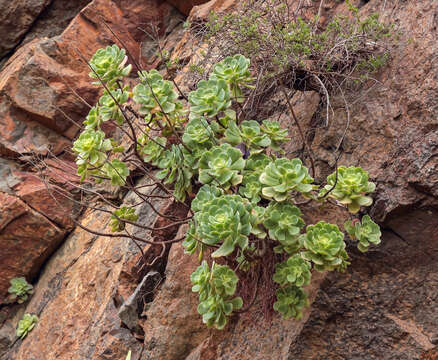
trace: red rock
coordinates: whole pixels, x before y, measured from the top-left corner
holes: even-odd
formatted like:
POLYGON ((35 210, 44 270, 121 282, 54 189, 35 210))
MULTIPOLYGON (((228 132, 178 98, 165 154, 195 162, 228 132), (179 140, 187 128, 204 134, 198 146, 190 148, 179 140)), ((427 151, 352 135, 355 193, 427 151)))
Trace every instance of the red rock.
POLYGON ((22 201, 15 196, 0 192, 0 245, 2 249, 0 253, 0 305, 5 299, 10 280, 15 277, 24 276, 30 281, 37 273, 40 267, 43 263, 53 252, 63 238, 65 231, 61 229, 42 215, 32 209, 22 201))
POLYGON ((18 0, 11 4, 11 2, 2 0, 0 3, 0 33, 2 37, 2 40, 0 44, 0 59, 15 47, 30 28, 41 12, 47 7, 51 0, 36 0, 30 2, 26 0, 18 0))
MULTIPOLYGON (((135 59, 139 58, 140 33, 131 34, 139 24, 154 20, 160 23, 170 10, 172 6, 151 1, 118 1, 94 0, 80 12, 60 36, 49 39, 36 39, 20 48, 7 62, 0 73, 0 156, 16 157, 20 155, 34 153, 45 155, 50 152, 56 155, 71 147, 71 140, 79 129, 65 115, 80 124, 89 108, 72 93, 72 88, 88 102, 94 103, 101 89, 91 84, 89 69, 77 52, 89 60, 96 50, 118 41, 104 25, 103 20, 112 28, 135 59)), ((14 169, 9 171, 13 180, 0 189, 9 193, 1 193, 0 202, 1 215, 0 242, 2 249, 0 265, 0 304, 7 289, 10 278, 23 275, 32 278, 46 259, 59 244, 67 230, 71 230, 75 207, 72 202, 55 193, 55 200, 47 190, 45 184, 30 173, 14 169), (58 202, 63 206, 61 211, 58 202)), ((74 189, 67 181, 77 181, 65 162, 62 166, 58 162, 49 176, 64 189, 74 189)))
POLYGON ((206 3, 209 0, 167 0, 167 2, 168 2, 174 6, 180 11, 184 14, 188 16, 193 7, 199 5, 206 3))

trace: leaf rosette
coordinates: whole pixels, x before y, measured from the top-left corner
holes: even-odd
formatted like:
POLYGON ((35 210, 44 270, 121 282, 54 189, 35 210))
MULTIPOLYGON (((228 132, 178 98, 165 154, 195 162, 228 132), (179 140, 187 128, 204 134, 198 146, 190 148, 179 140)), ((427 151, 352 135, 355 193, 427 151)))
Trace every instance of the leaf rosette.
POLYGON ((286 200, 292 190, 294 190, 305 194, 310 192, 315 187, 311 183, 313 182, 313 178, 309 176, 307 168, 302 163, 300 159, 296 158, 291 160, 284 158, 280 158, 267 165, 260 177, 260 181, 264 185, 262 191, 262 195, 268 199, 273 199, 280 202, 286 200))
POLYGON ((236 53, 236 55, 227 57, 223 60, 214 66, 212 74, 210 75, 210 79, 215 80, 225 80, 229 85, 232 97, 238 102, 243 102, 244 99, 241 87, 253 88, 254 87, 248 84, 255 79, 251 77, 249 69, 250 64, 250 60, 242 55, 236 53))
POLYGON ((282 263, 276 265, 276 271, 273 277, 274 281, 282 286, 289 284, 291 284, 299 287, 307 285, 310 283, 311 275, 311 263, 300 256, 300 254, 295 254, 282 263))
POLYGON ((237 245, 242 249, 246 248, 248 244, 248 238, 252 228, 250 220, 250 206, 244 203, 243 199, 237 195, 224 195, 212 200, 199 212, 195 213, 195 219, 197 226, 197 232, 202 242, 208 245, 215 245, 221 243, 221 246, 210 256, 216 257, 226 256, 232 253, 237 245))
POLYGON ((198 212, 204 209, 204 207, 208 206, 211 201, 223 195, 223 190, 213 185, 203 185, 199 190, 196 196, 192 201, 191 205, 191 209, 195 212, 198 212))
POLYGON ((215 139, 215 135, 208 122, 203 118, 196 118, 189 121, 186 125, 182 140, 187 146, 195 155, 197 157, 201 157, 202 153, 210 149, 213 145, 213 139, 215 139))
MULTIPOLYGON (((89 76, 94 79, 99 79, 106 83, 107 87, 111 88, 116 85, 115 82, 129 75, 132 67, 130 64, 126 66, 127 58, 125 50, 119 48, 116 44, 100 49, 95 53, 90 61, 90 66, 94 71, 90 72, 89 76)), ((95 82, 96 85, 100 85, 100 82, 95 82)))
POLYGON ((267 207, 265 214, 265 219, 263 223, 268 230, 269 235, 271 239, 279 241, 280 245, 273 249, 277 252, 281 252, 285 251, 290 254, 295 253, 300 247, 298 239, 301 230, 305 225, 304 221, 301 219, 302 214, 298 207, 295 206, 288 202, 277 203, 273 202, 267 207))
POLYGON ((212 183, 227 189, 242 182, 243 176, 239 173, 245 168, 245 160, 243 159, 241 151, 228 144, 221 144, 223 145, 213 147, 210 151, 205 152, 201 157, 199 163, 199 181, 204 184, 212 183))
POLYGON ((274 310, 280 313, 285 320, 291 318, 300 319, 302 316, 302 309, 309 305, 308 297, 305 291, 301 288, 293 285, 286 286, 288 287, 278 289, 276 292, 277 301, 274 304, 274 310))
POLYGON ((163 79, 162 75, 157 70, 153 69, 148 72, 146 71, 139 72, 141 83, 135 86, 133 90, 133 100, 140 105, 139 113, 145 115, 159 113, 169 114, 182 109, 182 105, 178 100, 178 94, 174 89, 173 82, 163 79))
POLYGON ((340 166, 338 169, 337 181, 336 178, 336 171, 327 177, 327 185, 320 191, 320 196, 323 196, 332 189, 328 196, 337 200, 342 204, 347 205, 348 209, 351 213, 356 213, 360 210, 360 206, 370 206, 373 201, 371 197, 364 195, 373 192, 375 189, 375 184, 368 181, 369 177, 368 173, 360 167, 350 167, 340 166))
POLYGON ((277 151, 281 151, 281 145, 284 143, 289 141, 290 139, 288 136, 288 130, 281 128, 280 123, 277 121, 264 120, 262 124, 261 129, 268 137, 270 140, 270 146, 273 150, 277 151))
POLYGON ((269 138, 266 134, 262 133, 260 126, 256 121, 252 120, 248 121, 243 121, 239 127, 233 122, 229 123, 229 127, 224 133, 226 141, 233 145, 237 145, 243 142, 246 146, 251 152, 251 154, 255 154, 261 152, 265 148, 269 146, 271 142, 269 138))
POLYGON ((78 175, 80 175, 82 182, 88 175, 100 172, 99 168, 103 166, 107 158, 106 152, 112 150, 111 139, 105 139, 105 134, 100 130, 87 129, 82 132, 77 140, 73 144, 73 151, 77 154, 76 163, 78 167, 78 175))
POLYGON ((227 83, 223 80, 202 80, 198 82, 197 90, 190 92, 188 98, 190 105, 190 118, 203 117, 201 116, 213 117, 217 115, 220 111, 224 111, 231 106, 230 94, 227 83))
POLYGON ((27 300, 29 295, 33 293, 33 286, 27 282, 25 278, 23 277, 18 277, 10 280, 10 286, 7 293, 11 294, 11 298, 15 300, 16 298, 19 305, 27 300))
POLYGON ((368 215, 364 215, 361 222, 356 220, 353 224, 349 219, 344 225, 345 229, 352 239, 358 241, 358 249, 362 252, 366 252, 371 244, 378 245, 381 241, 381 233, 380 228, 368 215))
POLYGON ((124 121, 124 117, 121 110, 119 106, 125 104, 129 99, 129 95, 128 91, 124 90, 117 89, 115 90, 111 90, 111 95, 107 92, 105 92, 98 101, 99 113, 101 121, 105 122, 111 119, 115 121, 118 125, 122 125, 124 121))
POLYGON ((339 229, 337 225, 327 223, 323 221, 321 221, 314 225, 309 225, 306 230, 306 233, 300 236, 300 241, 306 250, 301 253, 304 259, 313 262, 316 270, 320 271, 333 270, 337 268, 342 270, 348 264, 347 260, 348 256, 345 250, 346 245, 344 241, 344 234, 339 229))
POLYGON ((213 263, 211 271, 206 262, 204 260, 191 276, 191 280, 193 284, 192 291, 199 292, 200 302, 198 306, 198 312, 203 316, 203 322, 209 326, 213 326, 219 329, 223 329, 227 323, 227 318, 233 311, 241 308, 243 304, 241 297, 231 298, 236 290, 236 286, 239 279, 234 272, 227 266, 213 263))
POLYGON ((21 318, 23 319, 19 321, 18 326, 16 332, 17 337, 21 338, 19 339, 24 339, 30 331, 32 331, 38 321, 38 317, 36 315, 26 314, 21 318))
POLYGON ((143 134, 143 135, 139 137, 137 146, 139 154, 143 156, 144 161, 156 166, 157 166, 163 156, 164 152, 166 151, 166 147, 167 139, 163 137, 156 137, 152 139, 148 135, 143 134))
POLYGON ((245 197, 255 204, 259 202, 261 199, 259 195, 260 195, 262 187, 259 178, 260 177, 255 174, 251 174, 253 175, 248 175, 243 177, 243 180, 241 185, 239 188, 239 194, 244 197, 245 197))

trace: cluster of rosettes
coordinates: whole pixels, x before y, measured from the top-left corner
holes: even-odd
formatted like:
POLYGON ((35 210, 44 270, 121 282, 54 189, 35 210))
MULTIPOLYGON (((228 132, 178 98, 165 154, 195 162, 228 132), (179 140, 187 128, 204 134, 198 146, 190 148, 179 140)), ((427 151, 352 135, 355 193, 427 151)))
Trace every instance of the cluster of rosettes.
POLYGON ((203 322, 209 326, 213 326, 219 329, 223 329, 227 323, 228 317, 233 311, 241 308, 243 304, 241 297, 233 297, 236 291, 237 282, 239 280, 234 271, 227 266, 219 265, 213 262, 211 269, 205 260, 191 275, 191 281, 193 284, 192 291, 199 293, 200 304, 198 306, 198 311, 202 316, 203 322))
MULTIPOLYGON (((300 196, 322 202, 330 200, 356 214, 362 206, 371 206, 372 200, 367 194, 374 191, 375 185, 368 181, 368 175, 362 168, 341 166, 327 178, 327 185, 320 189, 301 160, 285 158, 282 146, 290 140, 287 130, 276 121, 267 120, 261 121, 238 119, 233 103, 244 103, 246 89, 253 88, 249 60, 241 55, 229 56, 214 66, 209 78, 198 83, 196 89, 188 94, 187 103, 181 100, 171 81, 165 80, 157 70, 138 72, 140 83, 131 90, 121 82, 132 70, 126 63, 126 53, 115 45, 98 51, 89 64, 94 69, 90 75, 106 86, 105 92, 87 116, 85 130, 74 144, 73 149, 77 155, 78 172, 82 179, 94 177, 96 181, 110 180, 113 185, 124 186, 130 173, 128 167, 116 154, 125 153, 125 149, 113 139, 109 139, 101 129, 103 123, 111 120, 131 136, 135 126, 126 123, 128 114, 139 112, 142 131, 131 148, 149 166, 159 168, 154 177, 170 188, 177 201, 191 203, 192 216, 183 246, 188 254, 197 254, 202 263, 192 275, 193 291, 199 292, 200 302, 198 310, 207 325, 222 329, 233 311, 242 307, 242 298, 234 297, 238 276, 228 265, 208 264, 203 258, 208 255, 217 262, 237 264, 239 271, 249 270, 257 262, 263 266, 263 255, 268 250, 284 256, 285 261, 277 264, 273 280, 278 286, 274 308, 285 318, 300 318, 308 300, 303 287, 310 283, 312 269, 319 271, 344 270, 349 263, 343 234, 337 226, 323 221, 306 227, 301 210, 295 205, 295 197, 300 196)), ((345 228, 352 239, 357 240, 360 251, 366 251, 371 243, 377 245, 380 241, 380 229, 365 215, 361 221, 347 222, 345 228)), ((133 208, 121 207, 113 213, 110 225, 113 232, 124 231, 126 223, 134 223, 139 219, 133 208)))

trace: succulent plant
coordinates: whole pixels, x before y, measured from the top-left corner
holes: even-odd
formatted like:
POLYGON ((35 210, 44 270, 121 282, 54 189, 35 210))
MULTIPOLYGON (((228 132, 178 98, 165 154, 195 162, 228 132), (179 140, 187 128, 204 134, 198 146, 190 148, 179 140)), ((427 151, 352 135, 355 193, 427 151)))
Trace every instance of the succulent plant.
POLYGON ((267 208, 265 214, 265 219, 263 223, 268 230, 269 235, 271 239, 279 241, 280 245, 273 249, 277 252, 282 252, 283 250, 291 254, 296 252, 300 247, 298 239, 301 230, 305 225, 305 224, 301 217, 301 211, 295 206, 288 202, 283 202, 279 203, 271 202, 267 208))
POLYGON ((268 199, 273 199, 277 201, 282 201, 286 200, 290 192, 293 190, 303 193, 307 193, 314 189, 314 185, 310 184, 313 182, 313 178, 309 176, 307 168, 302 163, 300 159, 296 158, 291 160, 284 158, 280 158, 267 165, 260 177, 260 181, 264 186, 262 190, 262 195, 268 199))
POLYGON ((101 121, 105 122, 111 119, 117 122, 118 125, 122 125, 124 121, 124 117, 120 108, 118 107, 128 102, 129 97, 129 93, 125 90, 115 89, 117 90, 111 90, 111 96, 106 90, 98 101, 99 110, 98 112, 100 116, 101 121))
POLYGON ((245 160, 243 159, 241 151, 225 143, 219 146, 216 146, 202 155, 199 162, 199 181, 204 184, 212 183, 228 189, 230 186, 240 184, 243 178, 240 173, 245 166, 245 160))
MULTIPOLYGON (((94 55, 90 61, 90 66, 94 71, 90 72, 89 76, 94 79, 99 79, 106 83, 108 88, 112 88, 117 80, 119 80, 129 75, 132 67, 130 64, 126 66, 127 58, 125 50, 120 48, 115 44, 98 50, 94 55)), ((99 85, 100 85, 100 81, 93 83, 99 85)))
POLYGON ((107 177, 111 180, 111 184, 115 186, 121 186, 125 185, 127 176, 129 176, 130 172, 125 163, 117 159, 114 159, 110 162, 105 163, 103 169, 107 177))
POLYGON ((276 265, 276 271, 273 277, 274 281, 282 286, 287 284, 291 284, 299 287, 307 285, 310 283, 311 273, 311 263, 300 256, 300 254, 296 254, 288 258, 286 261, 285 261, 276 265))
POLYGON ((152 139, 151 137, 145 134, 141 134, 143 135, 138 138, 138 142, 137 146, 139 154, 143 156, 143 160, 153 165, 157 166, 164 153, 167 141, 167 139, 163 137, 156 137, 152 139))
POLYGON ((258 203, 261 199, 259 195, 261 193, 261 189, 262 187, 260 183, 259 178, 257 175, 251 174, 253 175, 248 175, 243 177, 243 180, 241 185, 239 188, 239 194, 244 197, 248 199, 253 203, 258 203))
POLYGON ((241 87, 253 88, 254 87, 247 84, 255 79, 251 77, 249 69, 250 64, 250 60, 239 54, 227 57, 223 60, 214 66, 212 74, 210 75, 210 79, 216 80, 220 79, 226 81, 229 85, 232 96, 237 102, 243 102, 244 99, 241 87))
POLYGON ((23 277, 17 277, 10 280, 10 286, 8 290, 8 292, 13 300, 17 299, 17 302, 20 304, 26 301, 27 300, 29 295, 33 293, 33 286, 27 282, 25 278, 23 277))
POLYGON ((205 206, 209 206, 209 203, 213 200, 223 195, 223 190, 212 185, 203 185, 199 190, 196 196, 192 201, 191 205, 191 209, 195 212, 198 212, 204 209, 205 206))
POLYGON ((116 232, 123 231, 125 228, 125 222, 122 220, 127 220, 132 222, 136 222, 138 220, 138 216, 139 215, 135 214, 135 208, 129 208, 125 206, 122 206, 122 207, 114 211, 113 215, 110 222, 111 230, 112 232, 116 232))
POLYGON ((218 133, 222 133, 228 128, 230 123, 234 122, 235 123, 237 119, 237 115, 234 109, 227 109, 223 111, 223 116, 218 118, 218 122, 217 127, 215 127, 214 131, 218 133))
POLYGON ((235 145, 239 144, 243 142, 246 146, 251 152, 253 154, 261 152, 264 148, 269 146, 271 142, 268 136, 261 132, 260 126, 254 119, 249 121, 243 121, 239 127, 234 122, 230 122, 228 129, 225 130, 225 141, 229 142, 230 144, 235 145))
POLYGON ((281 128, 280 123, 277 121, 264 120, 261 127, 262 132, 266 134, 271 141, 270 146, 274 151, 280 151, 282 143, 288 142, 290 139, 288 136, 288 130, 281 128))
POLYGON ((207 246, 201 242, 199 236, 196 231, 196 226, 194 222, 190 221, 188 230, 187 231, 185 235, 185 238, 182 244, 185 249, 184 252, 189 254, 193 254, 198 251, 199 253, 199 260, 202 260, 203 256, 203 253, 207 246))
POLYGON ((86 115, 86 119, 83 123, 87 126, 84 128, 94 130, 99 129, 103 121, 102 117, 100 115, 99 111, 99 107, 95 106, 90 109, 90 110, 87 116, 86 115))
POLYGON ((269 163, 270 164, 273 160, 265 154, 261 153, 257 154, 254 154, 249 157, 246 161, 246 163, 244 171, 246 173, 252 174, 260 176, 269 163))
POLYGON ((375 184, 368 181, 369 177, 368 173, 360 167, 351 167, 339 166, 337 180, 336 182, 336 171, 327 177, 327 185, 320 191, 320 196, 323 196, 332 189, 328 196, 337 200, 342 204, 347 205, 348 209, 351 213, 356 213, 360 210, 360 206, 370 206, 372 203, 372 198, 364 195, 373 192, 375 189, 375 184))
POLYGON ((353 222, 349 219, 344 225, 345 229, 352 239, 358 241, 358 249, 362 252, 367 252, 371 242, 374 246, 380 244, 381 240, 381 232, 379 227, 368 215, 362 216, 362 222, 358 221, 353 222))
POLYGON ((182 105, 178 100, 178 94, 174 89, 173 82, 163 79, 162 75, 157 70, 153 69, 148 72, 146 71, 139 72, 141 83, 135 86, 133 90, 133 100, 140 105, 139 114, 146 115, 150 113, 158 113, 162 112, 169 114, 177 110, 182 109, 182 105))
POLYGON ((231 298, 234 294, 236 290, 236 286, 238 279, 235 273, 227 266, 213 263, 211 271, 207 264, 204 260, 191 276, 191 280, 193 284, 192 291, 199 292, 200 299, 200 303, 198 307, 198 312, 203 316, 203 322, 209 326, 213 326, 219 329, 223 329, 227 323, 227 318, 233 311, 242 308, 243 302, 240 297, 231 298))
POLYGON ((203 118, 196 118, 189 121, 186 125, 182 140, 192 151, 198 158, 205 151, 210 149, 213 145, 213 139, 215 139, 215 135, 208 122, 203 118))
POLYGON ((189 163, 188 162, 193 160, 180 143, 179 145, 172 145, 171 149, 165 151, 161 160, 159 161, 158 165, 162 170, 156 174, 157 179, 163 180, 163 184, 174 184, 174 195, 179 201, 184 201, 186 197, 186 193, 191 191, 192 188, 191 179, 193 175, 193 164, 189 163))
POLYGON ((198 83, 197 90, 190 92, 188 97, 190 105, 190 118, 203 117, 201 116, 213 117, 217 115, 220 111, 224 111, 231 106, 230 95, 227 83, 223 80, 210 80, 208 81, 202 80, 198 83))
POLYGON ((19 339, 24 339, 27 335, 35 326, 38 321, 38 317, 35 315, 28 314, 24 314, 23 318, 19 321, 18 326, 16 332, 17 337, 21 338, 19 339))
POLYGON ((107 158, 106 152, 112 150, 111 139, 105 139, 105 134, 100 130, 87 129, 82 132, 77 140, 73 144, 73 151, 77 154, 76 163, 78 166, 78 175, 80 175, 82 182, 92 171, 88 171, 90 168, 95 169, 103 166, 107 158))
POLYGON ((242 249, 246 248, 248 244, 248 236, 251 232, 252 227, 250 221, 250 207, 246 205, 241 197, 237 195, 223 195, 214 199, 199 212, 195 213, 195 219, 197 226, 197 232, 202 242, 208 245, 215 245, 221 243, 221 246, 210 256, 215 257, 226 256, 232 253, 237 245, 242 249))
POLYGON ((304 259, 313 262, 316 270, 321 272, 328 270, 333 270, 337 268, 342 269, 348 264, 347 260, 348 256, 345 250, 344 234, 339 229, 337 225, 327 223, 323 221, 321 221, 314 225, 309 225, 306 229, 306 233, 300 236, 300 241, 306 250, 301 253, 304 259))
POLYGON ((190 279, 193 285, 191 290, 194 292, 199 292, 199 296, 201 301, 205 300, 209 296, 212 291, 210 280, 212 275, 209 267, 206 261, 204 260, 191 275, 190 279))
POLYGON ((251 213, 250 221, 252 228, 251 233, 261 239, 264 239, 267 235, 262 225, 265 218, 265 214, 266 210, 264 207, 252 205, 250 209, 251 210, 250 215, 251 213))
POLYGON ((301 288, 293 285, 288 286, 283 288, 278 289, 276 292, 277 301, 274 304, 274 310, 280 313, 285 320, 286 320, 292 317, 299 320, 302 316, 302 309, 309 305, 308 297, 305 291, 301 288))
POLYGON ((127 355, 125 359, 126 360, 131 360, 131 350, 129 350, 127 355))

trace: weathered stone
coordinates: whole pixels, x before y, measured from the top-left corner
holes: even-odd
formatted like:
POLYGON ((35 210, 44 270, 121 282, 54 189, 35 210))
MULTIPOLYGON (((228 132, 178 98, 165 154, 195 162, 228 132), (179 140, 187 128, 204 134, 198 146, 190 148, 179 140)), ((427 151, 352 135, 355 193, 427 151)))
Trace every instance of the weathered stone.
MULTIPOLYGON (((129 349, 132 349, 132 360, 138 360, 143 345, 132 335, 131 331, 122 325, 118 313, 118 308, 130 294, 123 299, 118 292, 119 286, 136 288, 136 284, 121 284, 126 280, 121 277, 127 265, 132 268, 132 261, 138 259, 139 248, 126 238, 109 238, 96 236, 77 227, 48 262, 41 274, 30 301, 26 307, 26 313, 36 313, 40 319, 37 325, 24 341, 17 343, 1 360, 40 360, 43 353, 45 360, 60 360, 75 359, 79 360, 100 359, 117 360, 124 359, 129 349)), ((109 213, 87 211, 81 222, 81 225, 99 232, 108 232, 109 213)), ((154 212, 146 211, 150 205, 144 204, 137 209, 142 215, 140 223, 145 226, 151 226, 157 217, 154 212)), ((124 200, 127 205, 138 203, 139 198, 131 193, 124 200)), ((162 200, 158 199, 153 204, 159 209, 164 206, 162 200)), ((140 236, 147 240, 151 235, 144 231, 140 236)), ((16 319, 10 328, 15 328, 19 319, 16 319)), ((129 232, 134 230, 129 226, 129 232)))
MULTIPOLYGON (((34 153, 41 155, 53 154, 58 155, 71 147, 71 140, 78 132, 78 125, 72 124, 71 120, 81 123, 88 110, 87 106, 73 94, 72 89, 86 101, 95 102, 100 90, 91 84, 88 67, 81 59, 78 52, 88 60, 96 50, 117 41, 103 23, 108 23, 134 57, 138 60, 140 43, 131 36, 130 30, 140 22, 150 20, 154 15, 157 21, 166 15, 171 5, 158 5, 154 1, 116 2, 101 0, 94 0, 74 19, 61 35, 50 39, 36 39, 20 48, 8 61, 0 73, 0 156, 11 157, 34 153)), ((34 277, 39 267, 59 244, 65 232, 71 229, 75 206, 56 191, 50 193, 43 182, 37 179, 37 174, 21 171, 9 161, 2 160, 1 171, 5 176, 1 182, 1 190, 9 194, 1 194, 0 201, 1 215, 3 224, 0 237, 3 248, 0 269, 2 276, 0 287, 0 303, 10 278, 23 275, 34 277), (19 256, 27 249, 27 257, 19 256), (2 271, 5 266, 8 270, 2 271)), ((68 182, 77 182, 72 174, 76 171, 65 161, 46 160, 54 166, 48 177, 64 190, 74 189, 68 182)), ((71 6, 66 11, 75 7, 71 6)))
POLYGON ((0 44, 0 59, 4 56, 16 46, 32 25, 41 12, 44 10, 51 0, 38 0, 34 1, 20 0, 15 1, 12 5, 10 1, 2 0, 0 2, 0 34, 2 40, 0 44))
MULTIPOLYGON (((207 337, 209 331, 202 322, 196 310, 198 300, 196 294, 191 293, 190 275, 198 265, 196 257, 191 257, 184 253, 184 248, 178 243, 173 245, 170 251, 165 275, 166 279, 160 290, 146 313, 147 318, 143 327, 145 335, 144 344, 145 348, 143 353, 142 360, 166 359, 171 360, 183 359, 207 337)), ((178 237, 183 234, 187 227, 183 226, 180 230, 178 237)))
POLYGON ((138 333, 142 330, 141 329, 139 323, 139 318, 142 313, 145 306, 146 306, 148 295, 149 293, 150 295, 162 279, 161 274, 155 271, 151 271, 146 275, 137 287, 131 296, 123 303, 118 312, 118 315, 123 323, 131 330, 138 333))
POLYGON ((203 4, 209 1, 207 0, 167 0, 167 2, 168 2, 174 6, 180 11, 187 16, 190 14, 191 9, 195 6, 203 4))
POLYGON ((44 262, 53 252, 62 240, 65 233, 65 231, 57 226, 42 215, 29 207, 28 205, 15 196, 0 192, 0 245, 2 249, 0 253, 0 304, 4 301, 9 286, 9 282, 12 278, 20 276, 25 276, 29 281, 33 279, 44 262))
POLYGON ((34 39, 50 38, 61 34, 71 21, 85 6, 89 4, 92 0, 78 0, 74 1, 66 0, 51 0, 50 4, 45 8, 32 25, 31 29, 26 34, 22 42, 22 44, 28 43, 34 39))
POLYGON ((212 0, 207 2, 203 1, 205 4, 196 6, 191 12, 189 20, 204 21, 208 20, 209 16, 212 11, 216 13, 222 13, 228 11, 230 11, 239 4, 234 0, 212 0))

